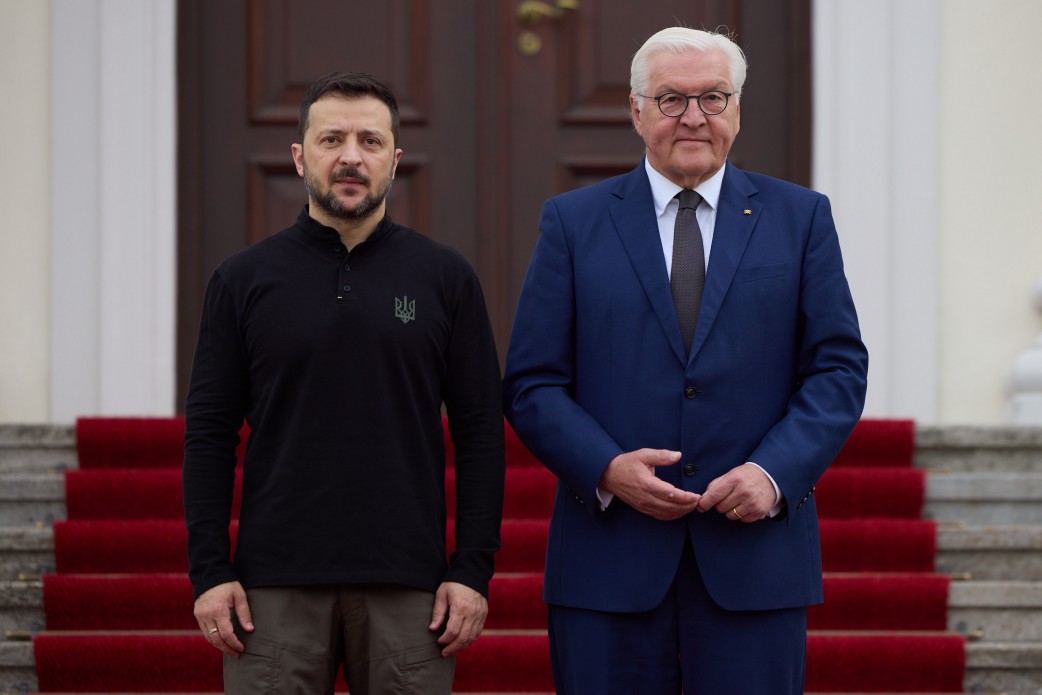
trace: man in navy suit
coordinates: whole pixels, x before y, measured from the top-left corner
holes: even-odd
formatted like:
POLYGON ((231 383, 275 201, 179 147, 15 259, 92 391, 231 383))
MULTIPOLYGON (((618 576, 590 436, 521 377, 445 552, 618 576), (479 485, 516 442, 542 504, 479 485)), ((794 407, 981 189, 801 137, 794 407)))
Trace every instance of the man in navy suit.
POLYGON ((778 695, 803 692, 807 606, 822 601, 821 559, 813 488, 861 416, 866 388, 867 361, 827 198, 802 187, 737 169, 726 158, 740 127, 740 98, 747 68, 742 50, 724 35, 672 27, 653 35, 632 59, 630 106, 634 127, 646 145, 646 159, 632 172, 547 200, 542 212, 538 242, 522 289, 506 365, 505 398, 509 420, 525 443, 559 479, 548 544, 544 586, 557 693, 778 695))

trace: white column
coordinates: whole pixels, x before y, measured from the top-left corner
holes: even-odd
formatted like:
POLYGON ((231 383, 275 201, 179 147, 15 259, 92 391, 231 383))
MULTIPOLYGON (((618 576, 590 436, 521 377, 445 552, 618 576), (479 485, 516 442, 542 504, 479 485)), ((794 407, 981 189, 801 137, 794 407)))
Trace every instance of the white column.
POLYGON ((51 248, 49 233, 50 167, 49 157, 50 133, 47 116, 50 102, 49 71, 49 5, 44 2, 20 2, 16 0, 0 0, 0 85, 4 86, 0 107, 0 285, 0 422, 46 422, 49 416, 48 389, 49 282, 48 271, 51 248))
POLYGON ((175 386, 176 218, 175 0, 53 0, 52 50, 53 70, 52 121, 53 138, 51 391, 52 419, 60 423, 88 414, 160 415, 173 413, 175 386))
POLYGON ((816 0, 813 6, 814 149, 813 186, 832 200, 847 270, 870 358, 867 416, 912 417, 924 423, 936 421, 938 411, 937 326, 937 148, 938 16, 937 0, 816 0))

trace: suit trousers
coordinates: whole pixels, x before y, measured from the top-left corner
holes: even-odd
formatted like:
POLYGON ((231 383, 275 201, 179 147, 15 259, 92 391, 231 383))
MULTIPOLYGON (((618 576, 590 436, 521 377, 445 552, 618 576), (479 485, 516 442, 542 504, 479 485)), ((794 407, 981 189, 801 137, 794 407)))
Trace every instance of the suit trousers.
POLYGON ((676 578, 663 601, 654 609, 645 613, 612 613, 550 605, 549 610, 549 631, 554 680, 558 695, 796 695, 803 692, 806 651, 806 607, 767 611, 727 611, 718 606, 705 590, 690 542, 687 538, 676 578))
POLYGON ((434 603, 433 593, 397 585, 366 584, 356 585, 256 588, 246 591, 255 629, 248 634, 235 622, 236 633, 246 649, 238 658, 224 656, 224 684, 227 695, 291 694, 310 695, 332 694, 341 663, 351 695, 415 695, 450 694, 454 675, 455 657, 442 658, 437 634, 428 630, 434 603))

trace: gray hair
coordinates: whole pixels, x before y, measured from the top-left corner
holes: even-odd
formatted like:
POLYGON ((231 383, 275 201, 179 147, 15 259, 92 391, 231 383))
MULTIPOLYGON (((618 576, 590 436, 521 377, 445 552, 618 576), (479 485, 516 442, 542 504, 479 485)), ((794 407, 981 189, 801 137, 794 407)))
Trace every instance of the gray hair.
POLYGON ((647 61, 651 56, 661 53, 669 53, 680 55, 689 50, 702 52, 719 51, 726 57, 729 65, 730 77, 734 90, 734 99, 738 102, 746 78, 747 64, 743 50, 729 37, 720 33, 697 30, 684 27, 669 27, 658 32, 650 37, 635 54, 632 60, 630 84, 631 92, 637 100, 639 106, 642 101, 639 95, 647 94, 649 76, 647 61))

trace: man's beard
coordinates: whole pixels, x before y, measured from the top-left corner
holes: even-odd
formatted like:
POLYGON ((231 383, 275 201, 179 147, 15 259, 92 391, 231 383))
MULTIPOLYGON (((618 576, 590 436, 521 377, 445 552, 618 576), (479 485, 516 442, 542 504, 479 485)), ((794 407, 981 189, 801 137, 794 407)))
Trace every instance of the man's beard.
POLYGON ((304 167, 305 171, 304 182, 307 192, 314 203, 329 215, 342 220, 357 220, 366 218, 374 214, 386 198, 391 188, 393 177, 388 177, 386 186, 374 194, 367 194, 365 198, 352 208, 345 207, 333 192, 332 187, 338 178, 353 178, 367 185, 371 182, 370 177, 363 175, 355 167, 348 167, 335 171, 330 178, 330 186, 325 193, 320 191, 318 185, 309 172, 305 163, 304 167))

